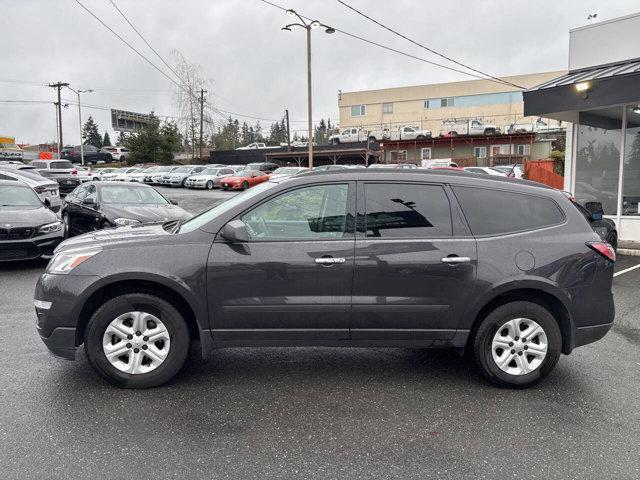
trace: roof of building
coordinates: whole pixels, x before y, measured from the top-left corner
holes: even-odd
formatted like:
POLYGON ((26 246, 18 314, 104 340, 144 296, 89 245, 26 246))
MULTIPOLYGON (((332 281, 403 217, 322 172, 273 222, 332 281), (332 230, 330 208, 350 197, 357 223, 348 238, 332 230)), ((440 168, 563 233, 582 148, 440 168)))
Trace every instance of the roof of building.
POLYGON ((573 84, 579 82, 596 80, 621 76, 640 72, 640 59, 633 59, 606 65, 586 68, 570 72, 566 74, 534 87, 530 90, 538 90, 573 84))

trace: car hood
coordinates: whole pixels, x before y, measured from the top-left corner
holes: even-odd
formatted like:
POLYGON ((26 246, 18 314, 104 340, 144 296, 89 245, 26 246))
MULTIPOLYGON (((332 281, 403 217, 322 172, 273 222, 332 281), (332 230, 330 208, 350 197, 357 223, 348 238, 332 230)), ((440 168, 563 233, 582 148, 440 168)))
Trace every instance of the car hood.
POLYGON ((61 243, 55 250, 55 252, 63 250, 74 249, 86 247, 97 247, 101 248, 126 243, 145 241, 154 238, 170 235, 161 224, 153 224, 155 225, 127 226, 117 228, 100 230, 88 233, 75 237, 70 238, 61 243))
POLYGON ((5 225, 11 225, 11 227, 16 227, 37 226, 58 221, 59 217, 53 212, 43 206, 38 207, 0 206, 0 228, 9 228, 5 225))
POLYGON ((162 223, 173 220, 185 220, 191 218, 192 215, 188 213, 180 207, 171 204, 165 205, 146 205, 124 204, 102 204, 101 209, 104 215, 112 222, 116 218, 129 218, 139 220, 143 223, 162 223))
POLYGON ((249 177, 243 177, 235 176, 231 175, 224 178, 224 179, 226 182, 230 182, 243 181, 249 179, 249 177))
POLYGON ((191 175, 188 173, 167 173, 169 174, 165 174, 162 176, 173 178, 183 178, 188 177, 191 175))

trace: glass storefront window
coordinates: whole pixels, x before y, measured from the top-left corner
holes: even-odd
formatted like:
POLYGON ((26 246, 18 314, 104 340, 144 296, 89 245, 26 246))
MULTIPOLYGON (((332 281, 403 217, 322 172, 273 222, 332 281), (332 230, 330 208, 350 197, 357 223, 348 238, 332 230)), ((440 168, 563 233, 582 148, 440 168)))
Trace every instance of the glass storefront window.
POLYGON ((619 183, 620 149, 622 142, 622 119, 623 107, 613 107, 591 111, 580 112, 577 136, 576 155, 576 173, 575 196, 578 201, 583 204, 587 202, 601 202, 606 215, 616 215, 619 183))
POLYGON ((627 108, 627 126, 625 140, 625 155, 623 167, 622 210, 622 215, 640 215, 640 108, 636 105, 627 108))

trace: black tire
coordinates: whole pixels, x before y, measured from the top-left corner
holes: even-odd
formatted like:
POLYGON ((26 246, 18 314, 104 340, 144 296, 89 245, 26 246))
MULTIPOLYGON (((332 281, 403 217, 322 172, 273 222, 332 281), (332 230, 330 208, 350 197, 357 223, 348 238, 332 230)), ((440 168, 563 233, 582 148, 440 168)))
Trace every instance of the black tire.
POLYGON ((340 140, 336 138, 334 138, 331 143, 333 144, 331 145, 338 145, 340 144, 340 140))
POLYGON ((423 135, 419 135, 415 138, 418 140, 425 140, 425 136, 423 135))
POLYGON ((618 252, 617 251, 618 243, 618 239, 617 234, 615 231, 611 231, 607 236, 606 241, 613 247, 614 251, 618 252))
POLYGON ((186 184, 186 179, 187 178, 183 179, 180 186, 183 188, 185 188, 186 184))
POLYGON ((496 133, 495 129, 487 129, 486 131, 485 129, 484 135, 495 135, 496 133))
POLYGON ((209 190, 213 190, 214 188, 214 182, 210 180, 211 181, 207 181, 206 185, 206 189, 209 190))
POLYGON ((247 181, 244 181, 242 184, 242 190, 245 190, 249 188, 249 185, 247 181))
POLYGON ((100 224, 100 229, 103 230, 107 228, 111 228, 112 227, 111 223, 107 220, 103 220, 100 224))
POLYGON ((70 237, 70 220, 68 214, 64 211, 62 215, 63 231, 63 238, 66 239, 70 237))
POLYGON ((374 143, 378 142, 377 141, 376 137, 375 136, 371 136, 368 138, 369 142, 374 143))
POLYGON ((113 298, 107 301, 94 313, 87 326, 84 338, 85 348, 89 362, 100 376, 114 385, 124 388, 150 388, 164 384, 177 374, 187 357, 190 343, 189 330, 182 316, 171 304, 160 298, 152 295, 140 293, 131 293, 113 298), (105 331, 110 322, 120 315, 131 311, 140 311, 149 313, 160 319, 168 331, 170 340, 170 348, 166 358, 158 367, 148 373, 130 374, 117 369, 108 360, 103 351, 102 340, 105 331))
POLYGON ((548 310, 537 304, 525 301, 515 301, 501 306, 490 312, 472 332, 470 343, 472 358, 476 366, 487 380, 500 387, 509 388, 527 388, 537 383, 547 376, 557 363, 561 353, 562 337, 558 322, 548 310), (534 371, 521 375, 512 375, 500 369, 494 360, 492 354, 492 341, 499 328, 508 321, 517 318, 526 318, 534 321, 540 325, 546 334, 548 344, 546 356, 540 365, 534 371))

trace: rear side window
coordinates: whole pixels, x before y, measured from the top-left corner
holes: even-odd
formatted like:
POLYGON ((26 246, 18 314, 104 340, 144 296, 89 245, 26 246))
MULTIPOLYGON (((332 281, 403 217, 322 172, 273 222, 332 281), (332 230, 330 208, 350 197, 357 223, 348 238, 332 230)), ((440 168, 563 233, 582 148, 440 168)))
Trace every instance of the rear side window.
POLYGON ((73 164, 71 162, 67 161, 51 161, 50 164, 50 168, 55 169, 71 169, 73 168, 73 164))
POLYGON ((364 221, 364 228, 367 237, 400 238, 425 238, 444 237, 452 235, 452 225, 450 205, 448 198, 442 186, 438 185, 403 184, 369 184, 365 185, 365 203, 366 215, 364 221))
POLYGON ((493 235, 509 233, 546 227, 564 222, 564 215, 558 206, 553 200, 544 197, 490 189, 458 186, 453 188, 464 212, 465 216, 474 235, 493 235))

